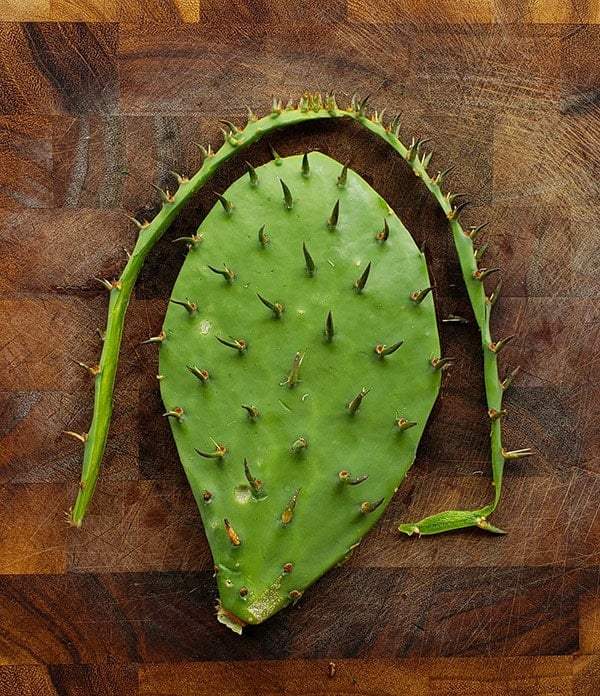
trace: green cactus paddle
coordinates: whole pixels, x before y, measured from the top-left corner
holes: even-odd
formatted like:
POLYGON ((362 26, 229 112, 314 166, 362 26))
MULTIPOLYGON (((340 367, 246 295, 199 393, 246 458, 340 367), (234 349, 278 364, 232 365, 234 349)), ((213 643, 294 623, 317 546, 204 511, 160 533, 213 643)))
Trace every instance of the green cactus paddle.
MULTIPOLYGON (((314 153, 307 159, 277 160, 234 184, 203 224, 201 233, 187 239, 190 252, 173 294, 163 333, 149 340, 161 345, 162 391, 182 459, 199 504, 218 565, 222 621, 239 631, 244 622, 259 622, 289 602, 350 549, 376 521, 411 462, 439 385, 439 372, 449 363, 439 356, 429 283, 422 256, 393 212, 355 174, 314 153), (326 532, 334 542, 325 554, 320 539, 326 532), (336 514, 323 513, 334 498, 336 514), (253 519, 271 520, 264 530, 253 519), (305 564, 309 550, 318 555, 305 564)), ((119 279, 101 281, 111 295, 102 353, 98 364, 87 368, 95 380, 94 414, 87 434, 68 432, 85 444, 79 491, 67 521, 80 527, 96 487, 111 418, 113 390, 124 320, 133 287, 148 254, 192 195, 208 182, 223 163, 271 131, 316 120, 350 118, 392 147, 419 179, 447 217, 471 306, 481 336, 494 491, 493 501, 476 510, 445 511, 398 528, 408 535, 432 534, 471 526, 500 533, 487 519, 499 503, 505 461, 531 455, 530 449, 505 450, 501 438, 502 399, 517 370, 499 380, 498 355, 510 338, 492 339, 489 318, 501 285, 487 295, 484 282, 493 270, 478 267, 484 248, 473 245, 483 225, 465 230, 458 219, 465 202, 455 206, 455 196, 441 191, 445 172, 428 173, 431 153, 421 153, 423 140, 413 138, 408 147, 400 140, 398 116, 386 125, 378 114, 368 115, 365 98, 340 109, 333 96, 304 94, 297 105, 274 99, 270 113, 260 119, 251 113, 243 129, 225 122, 224 143, 217 151, 202 147, 204 164, 192 178, 178 176, 177 192, 160 191, 163 209, 149 222, 133 220, 141 233, 119 279)))
POLYGON ((232 184, 202 223, 178 277, 164 323, 159 366, 161 391, 181 459, 202 515, 214 559, 220 596, 219 619, 233 627, 260 622, 298 597, 320 575, 347 556, 378 519, 415 458, 416 449, 440 386, 439 345, 432 295, 424 257, 397 216, 363 179, 328 157, 315 153, 272 161, 232 184))

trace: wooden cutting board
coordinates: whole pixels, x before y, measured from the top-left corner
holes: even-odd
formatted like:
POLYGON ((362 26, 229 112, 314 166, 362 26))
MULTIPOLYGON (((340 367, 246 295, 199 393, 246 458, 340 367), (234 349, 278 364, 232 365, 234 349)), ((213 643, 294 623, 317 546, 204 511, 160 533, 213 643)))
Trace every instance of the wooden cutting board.
MULTIPOLYGON (((598 347, 600 112, 600 14, 596 3, 468 0, 428 3, 421 0, 303 2, 188 0, 7 0, 0 16, 0 312, 0 695, 25 694, 393 694, 596 694, 600 691, 598 347), (492 520, 509 533, 500 538, 475 530, 422 539, 399 537, 397 524, 450 507, 479 506, 491 498, 486 419, 477 333, 475 325, 441 324, 445 353, 455 358, 415 465, 384 517, 345 566, 335 569, 305 594, 301 602, 239 638, 216 622, 211 557, 161 409, 156 384, 157 352, 141 342, 157 332, 183 255, 170 239, 196 227, 215 195, 244 170, 243 161, 231 161, 195 200, 149 258, 129 310, 115 399, 115 416, 98 490, 82 530, 70 529, 63 520, 76 492, 82 449, 62 431, 85 431, 92 412, 92 383, 74 361, 95 362, 108 300, 96 277, 116 277, 136 234, 124 215, 152 215, 158 204, 151 183, 168 184, 171 170, 191 175, 201 160, 194 142, 220 144, 219 118, 243 124, 248 105, 261 114, 269 109, 272 95, 297 98, 306 90, 335 90, 343 104, 355 91, 389 114, 402 111, 402 138, 431 137, 434 169, 455 165, 447 187, 468 196, 465 222, 490 222, 484 233, 489 266, 502 266, 503 289, 492 327, 498 336, 519 335, 502 354, 502 369, 522 368, 506 399, 505 440, 510 448, 532 447, 536 455, 507 466, 502 504, 492 520)), ((392 205, 428 252, 441 316, 470 314, 451 241, 435 208, 397 158, 350 124, 326 123, 276 135, 246 154, 257 165, 270 158, 269 144, 284 156, 316 148, 353 165, 392 205)))

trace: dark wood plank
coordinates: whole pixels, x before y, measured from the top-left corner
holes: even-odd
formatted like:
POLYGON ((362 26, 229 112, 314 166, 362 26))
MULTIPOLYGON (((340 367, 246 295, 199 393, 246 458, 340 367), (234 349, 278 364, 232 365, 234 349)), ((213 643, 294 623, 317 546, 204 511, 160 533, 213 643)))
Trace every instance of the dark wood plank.
POLYGON ((208 694, 217 690, 227 696, 261 693, 273 695, 287 689, 301 696, 317 693, 345 694, 357 692, 369 696, 393 696, 399 693, 418 696, 461 693, 474 694, 483 691, 495 694, 506 693, 518 683, 519 692, 527 696, 542 693, 570 694, 572 685, 570 658, 513 659, 503 658, 494 663, 484 659, 464 659, 452 661, 449 665, 447 660, 374 660, 367 663, 358 660, 318 661, 291 661, 272 663, 248 663, 186 664, 171 672, 163 665, 144 666, 140 672, 140 693, 148 696, 208 694))

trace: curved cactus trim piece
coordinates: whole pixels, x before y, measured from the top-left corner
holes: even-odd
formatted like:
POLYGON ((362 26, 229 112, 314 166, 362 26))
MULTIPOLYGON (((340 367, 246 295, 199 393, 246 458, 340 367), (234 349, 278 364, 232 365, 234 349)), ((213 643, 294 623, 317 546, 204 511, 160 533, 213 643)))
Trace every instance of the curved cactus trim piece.
MULTIPOLYGON (((408 147, 399 140, 399 117, 386 125, 377 114, 367 115, 367 99, 358 100, 354 97, 348 108, 339 108, 332 94, 327 96, 304 94, 297 105, 291 103, 285 107, 274 97, 270 113, 260 119, 251 113, 245 127, 224 131, 225 142, 215 153, 210 146, 199 148, 204 156, 203 165, 192 178, 178 177, 179 187, 174 193, 161 192, 162 208, 151 222, 134 221, 139 230, 138 240, 119 279, 108 284, 110 295, 107 323, 102 353, 94 377, 95 383, 94 412, 89 430, 84 437, 84 454, 81 480, 76 501, 68 516, 69 522, 76 527, 80 526, 93 496, 107 439, 112 410, 112 399, 125 314, 136 279, 148 254, 192 195, 208 182, 223 163, 270 132, 310 121, 338 118, 352 119, 380 138, 399 154, 435 199, 448 219, 470 301, 481 335, 483 354, 484 382, 489 413, 502 413, 502 394, 510 381, 499 382, 497 355, 506 342, 492 340, 490 332, 490 314, 498 293, 490 298, 486 296, 473 242, 480 227, 466 231, 459 222, 459 216, 466 203, 455 204, 456 197, 442 192, 441 185, 447 170, 431 176, 427 170, 431 154, 421 152, 424 141, 414 138, 408 147)), ((492 473, 495 492, 493 502, 477 510, 443 512, 415 523, 402 525, 399 530, 408 534, 428 534, 474 526, 498 532, 486 519, 497 507, 500 497, 504 464, 505 460, 530 455, 530 450, 506 451, 501 444, 501 418, 490 418, 490 434, 492 473)), ((259 231, 261 242, 268 243, 266 236, 259 231)), ((344 186, 343 172, 337 184, 344 186)))

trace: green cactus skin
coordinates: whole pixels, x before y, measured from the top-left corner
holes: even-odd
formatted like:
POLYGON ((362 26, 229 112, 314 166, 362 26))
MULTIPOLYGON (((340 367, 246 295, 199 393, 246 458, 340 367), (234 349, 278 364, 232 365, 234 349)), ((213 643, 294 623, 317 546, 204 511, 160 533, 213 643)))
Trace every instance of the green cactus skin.
POLYGON ((196 232, 202 243, 190 249, 173 289, 173 298, 190 298, 199 308, 192 313, 171 302, 164 322, 159 365, 161 395, 167 409, 184 415, 169 419, 178 450, 201 513, 215 564, 220 597, 219 619, 232 627, 261 622, 289 603, 332 566, 343 560, 379 518, 414 460, 419 441, 440 387, 440 372, 432 364, 440 349, 432 294, 418 303, 412 295, 430 285, 424 257, 397 216, 364 180, 348 169, 344 186, 337 183, 343 165, 315 151, 309 155, 286 158, 255 168, 253 178, 241 177, 222 195, 230 204, 227 211, 217 202, 196 232), (263 247, 256 230, 267 230, 270 242, 263 247), (389 234, 387 241, 377 239, 385 224, 389 234), (198 379, 196 371, 208 371, 209 380, 198 379), (351 475, 362 479, 349 486, 351 475))
MULTIPOLYGON (((348 118, 361 125, 388 144, 405 162, 434 198, 448 220, 471 305, 481 336, 483 356, 484 385, 487 403, 487 417, 490 422, 490 441, 494 500, 479 510, 442 512, 415 523, 400 525, 399 530, 408 534, 421 535, 474 526, 494 532, 501 532, 486 520, 497 507, 500 497, 504 465, 506 461, 532 455, 529 449, 506 450, 501 443, 502 397, 518 370, 514 370, 500 382, 498 370, 498 355, 509 339, 493 340, 490 331, 490 316, 499 294, 499 286, 488 296, 483 284, 491 271, 478 268, 483 248, 476 249, 474 242, 483 225, 466 229, 459 222, 460 213, 465 204, 455 205, 455 196, 442 191, 441 187, 447 170, 431 175, 428 171, 431 153, 422 153, 423 140, 413 139, 408 147, 399 138, 400 120, 397 116, 387 125, 377 113, 367 114, 367 100, 353 99, 347 108, 339 108, 333 95, 304 94, 297 104, 291 102, 286 106, 274 98, 270 113, 260 119, 250 112, 247 124, 242 128, 228 127, 223 145, 214 153, 210 147, 201 149, 205 157, 202 167, 192 178, 178 177, 179 187, 174 193, 159 190, 163 209, 149 222, 134 221, 139 229, 138 240, 119 279, 115 281, 102 281, 110 293, 107 322, 100 361, 90 370, 95 382, 94 412, 88 433, 70 433, 85 443, 82 471, 76 502, 68 515, 69 523, 79 528, 90 504, 98 477, 111 419, 113 390, 125 314, 136 279, 148 254, 192 195, 208 182, 223 163, 271 131, 315 120, 348 118)), ((333 315, 326 321, 325 333, 330 335, 338 320, 333 315)), ((171 419, 183 424, 182 413, 171 408, 171 419)), ((259 243, 266 244, 269 231, 258 230, 259 243)), ((303 441, 299 437, 295 443, 298 453, 304 450, 303 441)), ((189 237, 189 246, 193 248, 199 245, 199 239, 189 237)), ((160 335, 149 340, 160 345, 165 337, 160 335)), ((435 366, 442 370, 447 363, 440 359, 435 366)), ((253 404, 245 404, 244 409, 252 415, 253 404)), ((235 539, 235 528, 225 527, 235 539)), ((352 478, 360 478, 359 472, 352 472, 352 478)), ((218 259, 213 262, 218 265, 224 260, 218 259)), ((185 303, 187 298, 174 298, 185 303)), ((248 463, 249 470, 256 465, 248 463)))

